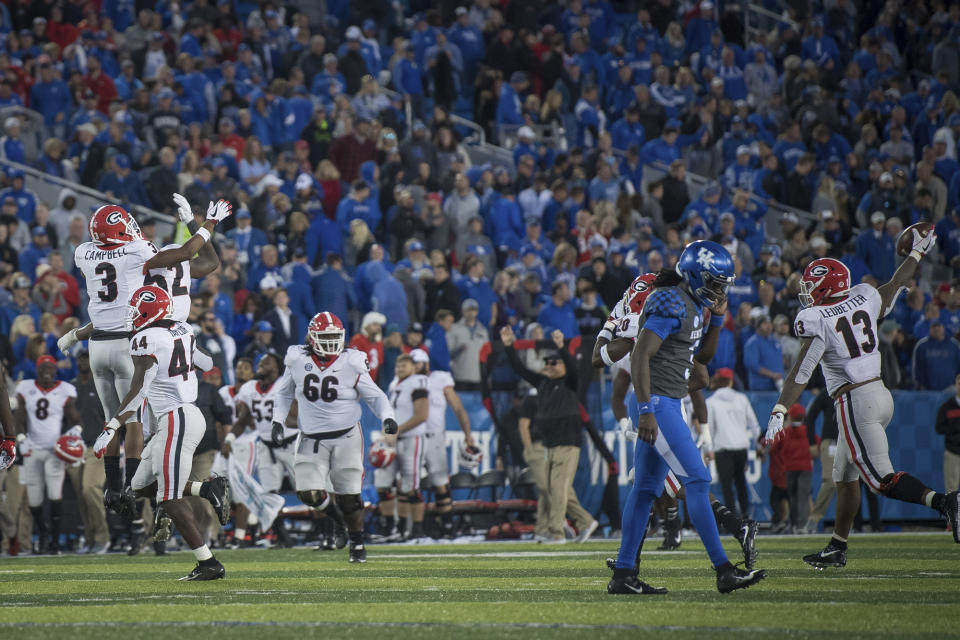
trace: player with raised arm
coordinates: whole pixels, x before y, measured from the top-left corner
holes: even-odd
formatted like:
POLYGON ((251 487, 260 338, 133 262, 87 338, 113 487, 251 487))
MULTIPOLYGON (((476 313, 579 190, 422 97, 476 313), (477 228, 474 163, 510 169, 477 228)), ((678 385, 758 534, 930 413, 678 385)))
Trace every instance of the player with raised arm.
MULTIPOLYGON (((174 269, 191 260, 198 251, 204 250, 204 262, 196 266, 198 273, 209 272, 210 264, 208 243, 217 223, 227 218, 232 211, 228 202, 220 201, 209 206, 205 223, 184 245, 158 252, 152 243, 144 239, 134 218, 122 207, 111 205, 101 207, 92 215, 89 227, 92 241, 80 245, 75 252, 75 261, 85 277, 89 299, 88 310, 92 323, 80 329, 73 329, 58 340, 58 348, 64 353, 80 340, 88 339, 92 372, 105 415, 114 415, 130 387, 133 371, 128 345, 129 334, 124 329, 127 302, 133 292, 144 284, 145 275, 156 269, 174 269)), ((113 442, 115 433, 107 428, 94 445, 96 455, 105 455, 105 505, 132 519, 138 516, 130 495, 123 493, 123 483, 119 465, 119 442, 113 442)), ((126 429, 124 449, 127 455, 127 484, 135 474, 143 444, 143 429, 126 429)), ((188 206, 179 212, 183 219, 189 210, 188 206)))
POLYGON ((755 584, 767 575, 761 570, 741 570, 730 563, 722 547, 708 495, 711 476, 691 435, 683 415, 681 400, 688 392, 688 378, 695 359, 703 364, 711 360, 715 351, 723 316, 719 313, 711 319, 709 330, 704 338, 703 309, 720 309, 725 301, 727 288, 733 280, 733 262, 727 250, 715 242, 698 241, 686 246, 674 271, 661 271, 654 283, 656 290, 647 298, 640 317, 638 338, 631 354, 632 375, 639 414, 635 455, 635 479, 624 509, 623 534, 614 574, 608 585, 608 594, 665 594, 665 589, 651 587, 637 578, 637 553, 648 521, 652 503, 662 491, 665 477, 671 469, 686 487, 688 510, 717 574, 716 583, 719 591, 725 593, 755 584))
POLYGON ((436 508, 444 535, 451 537, 453 532, 452 508, 453 504, 449 484, 449 468, 447 460, 446 415, 447 406, 451 407, 464 434, 464 440, 460 449, 465 450, 468 455, 475 455, 480 453, 472 437, 469 416, 454 388, 454 379, 449 371, 430 371, 428 354, 421 349, 413 349, 410 353, 416 368, 416 373, 426 376, 428 380, 429 402, 429 411, 426 428, 424 452, 424 463, 436 496, 436 508))
POLYGON ((362 399, 382 421, 384 433, 396 433, 397 427, 393 410, 385 394, 370 377, 366 355, 354 349, 344 349, 346 332, 340 319, 329 311, 315 314, 308 325, 305 344, 291 346, 285 355, 283 376, 277 384, 277 399, 273 409, 271 440, 275 446, 282 446, 289 433, 284 425, 293 400, 297 401, 300 436, 294 463, 296 490, 300 500, 317 511, 336 516, 328 511, 333 501, 326 488, 332 488, 339 511, 345 522, 349 538, 349 562, 366 562, 363 528, 364 506, 361 498, 364 448, 360 420, 362 399))
MULTIPOLYGON (((198 562, 193 571, 180 580, 211 580, 224 577, 225 569, 213 556, 197 528, 191 507, 182 497, 197 496, 208 498, 223 525, 230 515, 227 481, 220 477, 204 482, 188 482, 194 453, 206 430, 205 418, 196 405, 198 386, 193 367, 194 334, 190 325, 172 319, 172 305, 168 292, 156 286, 150 285, 137 289, 130 300, 127 329, 132 332, 129 349, 134 368, 134 375, 130 389, 106 428, 114 431, 136 415, 145 399, 154 417, 155 433, 143 451, 143 460, 132 480, 131 487, 141 498, 156 497, 158 505, 176 525, 183 538, 193 551, 198 562)), ((157 532, 160 537, 169 537, 169 532, 157 532)))
POLYGON ((51 355, 43 355, 36 361, 37 379, 21 380, 16 389, 18 403, 15 416, 19 429, 17 440, 24 458, 22 481, 26 486, 29 508, 39 530, 37 553, 58 555, 62 504, 62 493, 66 465, 56 450, 66 423, 72 425, 67 435, 76 436, 81 434, 80 419, 75 403, 77 393, 74 385, 56 380, 57 362, 51 355), (50 519, 48 524, 43 511, 44 496, 49 500, 50 519))
POLYGON ((847 537, 860 506, 860 478, 875 493, 906 502, 925 505, 939 512, 952 527, 955 542, 960 543, 960 493, 954 491, 945 495, 935 491, 910 474, 895 470, 890 460, 885 430, 894 412, 893 398, 881 380, 881 357, 877 341, 879 322, 892 310, 898 296, 912 281, 920 261, 935 245, 935 234, 931 229, 926 234, 910 226, 903 234, 912 233, 912 248, 890 281, 876 288, 868 284, 851 285, 850 271, 845 264, 830 258, 816 259, 807 266, 801 278, 799 299, 804 308, 796 315, 795 328, 801 347, 796 363, 787 378, 769 419, 765 440, 772 443, 781 433, 787 408, 797 401, 819 363, 830 395, 836 406, 841 436, 834 461, 833 478, 837 485, 836 522, 832 538, 822 551, 804 556, 803 561, 817 568, 846 566, 847 537))

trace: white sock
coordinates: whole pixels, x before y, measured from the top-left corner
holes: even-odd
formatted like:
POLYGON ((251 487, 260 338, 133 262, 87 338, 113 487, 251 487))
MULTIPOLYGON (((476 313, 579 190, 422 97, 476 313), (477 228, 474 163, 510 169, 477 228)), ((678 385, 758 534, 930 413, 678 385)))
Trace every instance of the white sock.
POLYGON ((208 545, 205 544, 200 547, 193 549, 196 559, 200 562, 213 558, 213 554, 209 549, 208 545))
POLYGON ((251 512, 248 516, 247 521, 247 525, 249 526, 253 526, 257 524, 258 524, 258 520, 257 516, 252 513, 251 512))
POLYGON ((936 492, 930 489, 923 498, 923 501, 925 505, 931 508, 933 507, 933 500, 936 494, 936 492))
POLYGON ((234 537, 235 541, 242 542, 244 539, 246 534, 246 530, 242 528, 236 528, 234 537))

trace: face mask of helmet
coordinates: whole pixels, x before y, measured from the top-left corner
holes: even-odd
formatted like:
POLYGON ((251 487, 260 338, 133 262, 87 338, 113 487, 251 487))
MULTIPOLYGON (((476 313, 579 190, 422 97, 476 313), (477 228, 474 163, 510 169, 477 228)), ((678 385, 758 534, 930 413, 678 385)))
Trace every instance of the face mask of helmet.
POLYGON ((315 351, 320 355, 327 356, 332 356, 339 355, 342 351, 344 347, 344 336, 343 332, 326 332, 322 333, 311 333, 311 342, 315 351))
POLYGON ((811 294, 817 283, 801 280, 799 284, 800 288, 800 293, 798 294, 798 298, 801 304, 804 308, 811 307, 814 303, 814 299, 811 294))
POLYGON ((720 302, 726 298, 729 286, 732 284, 733 278, 725 278, 705 272, 702 274, 703 286, 696 289, 695 294, 708 308, 715 308, 720 302))

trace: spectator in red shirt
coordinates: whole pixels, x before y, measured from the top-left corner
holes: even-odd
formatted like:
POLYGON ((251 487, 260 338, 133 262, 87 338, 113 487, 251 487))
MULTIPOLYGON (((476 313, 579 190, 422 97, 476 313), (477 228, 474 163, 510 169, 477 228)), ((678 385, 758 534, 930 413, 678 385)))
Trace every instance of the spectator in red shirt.
POLYGON ((87 61, 88 74, 83 77, 83 85, 94 92, 97 97, 97 110, 105 114, 109 114, 109 108, 111 103, 117 96, 117 92, 113 81, 109 76, 102 72, 99 59, 94 56, 88 56, 87 61))
POLYGON ((244 138, 235 133, 235 124, 229 117, 221 117, 218 123, 218 131, 220 139, 224 147, 224 151, 232 155, 237 162, 243 157, 243 153, 246 142, 244 138))
POLYGON ((376 144, 370 137, 370 122, 364 119, 359 120, 354 124, 350 118, 343 118, 344 134, 332 141, 328 156, 340 172, 342 181, 351 183, 359 177, 359 168, 364 162, 376 160, 376 144))
POLYGON ((362 320, 360 332, 351 337, 348 347, 354 348, 366 354, 371 378, 376 382, 380 367, 384 358, 384 349, 382 337, 382 329, 386 322, 386 318, 382 313, 372 311, 365 314, 362 320))
POLYGON ((810 490, 813 465, 810 445, 804 421, 806 412, 801 404, 793 404, 788 411, 788 426, 784 429, 783 434, 773 445, 773 452, 779 453, 786 479, 786 487, 789 503, 789 515, 790 525, 794 531, 803 528, 806 524, 810 509, 810 490))

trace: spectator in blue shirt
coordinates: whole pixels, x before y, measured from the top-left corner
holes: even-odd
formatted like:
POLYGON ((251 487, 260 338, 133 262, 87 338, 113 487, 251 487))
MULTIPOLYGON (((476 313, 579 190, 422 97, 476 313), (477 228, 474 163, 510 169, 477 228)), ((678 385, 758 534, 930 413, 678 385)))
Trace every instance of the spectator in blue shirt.
POLYGON ((644 163, 653 163, 658 162, 668 165, 675 160, 680 158, 682 149, 699 141, 710 134, 704 126, 691 135, 680 135, 681 122, 675 118, 667 121, 660 137, 649 141, 642 147, 641 153, 644 163))
POLYGON ((329 311, 342 319, 349 318, 349 309, 356 307, 356 297, 352 279, 343 269, 343 258, 337 253, 330 253, 325 257, 326 265, 311 279, 311 286, 314 302, 317 308, 329 311))
POLYGON ((61 139, 66 139, 66 127, 68 116, 73 106, 73 102, 70 90, 66 82, 58 78, 53 66, 48 62, 40 64, 40 81, 33 85, 30 94, 30 103, 32 108, 40 112, 43 116, 46 137, 57 137, 61 139))
POLYGON ((954 379, 960 371, 960 344, 956 339, 946 336, 944 324, 938 319, 931 323, 929 336, 920 340, 916 345, 913 352, 912 365, 913 374, 918 389, 939 391, 950 387, 954 379))
POLYGON ((122 202, 149 206, 149 201, 139 175, 131 170, 130 158, 125 154, 118 154, 114 159, 114 171, 105 174, 101 179, 98 185, 99 190, 122 202))
POLYGON ((408 298, 402 283, 390 273, 384 269, 384 273, 376 282, 373 287, 370 301, 371 309, 384 314, 389 323, 401 326, 408 326, 410 322, 408 311, 408 298))
POLYGON ((22 164, 26 164, 24 142, 20 139, 21 131, 21 123, 19 118, 15 116, 9 116, 4 123, 4 129, 6 134, 0 141, 0 153, 5 159, 22 164))
POLYGON ((350 236, 350 222, 358 218, 363 220, 371 231, 378 230, 382 216, 378 204, 370 198, 370 187, 363 179, 357 179, 351 186, 351 191, 347 198, 343 198, 338 206, 336 216, 337 223, 344 238, 350 236))
POLYGON ((40 327, 41 309, 30 300, 31 284, 30 279, 24 276, 18 276, 12 284, 12 299, 0 308, 0 332, 8 336, 14 321, 18 316, 26 314, 33 317, 35 327, 40 327))
POLYGON ((645 141, 645 131, 643 126, 639 121, 639 109, 635 104, 631 104, 624 112, 624 116, 613 124, 610 130, 613 147, 618 150, 625 151, 632 145, 642 147, 645 141))
POLYGON ((896 258, 895 241, 885 230, 886 217, 882 211, 874 211, 870 218, 871 228, 860 233, 856 238, 857 248, 856 255, 867 265, 870 271, 877 280, 882 282, 890 279, 894 271, 896 258))
POLYGON ((509 83, 502 83, 496 111, 496 125, 520 125, 524 124, 522 113, 522 102, 520 96, 529 86, 529 80, 527 74, 522 71, 516 71, 511 75, 509 83))
POLYGON ((752 391, 768 391, 777 390, 781 387, 784 374, 783 356, 781 344, 772 335, 773 325, 769 316, 764 315, 755 320, 756 333, 745 342, 743 349, 743 358, 748 378, 748 388, 752 391))
POLYGON ((488 280, 484 275, 484 263, 477 256, 469 255, 463 263, 462 272, 463 276, 456 283, 461 295, 461 300, 473 299, 478 305, 478 320, 484 327, 489 328, 493 317, 497 314, 496 303, 497 297, 488 280))
POLYGON ((436 312, 435 320, 428 329, 424 337, 424 344, 429 351, 431 369, 435 370, 450 371, 450 353, 447 341, 446 334, 454 324, 455 318, 453 310, 441 309, 436 312))
POLYGON ((537 321, 543 328, 546 334, 558 329, 563 333, 565 338, 569 339, 579 335, 579 330, 573 304, 569 299, 569 288, 565 282, 554 282, 551 289, 551 301, 544 305, 537 317, 537 321))
POLYGON ((51 250, 48 236, 46 228, 42 226, 35 226, 31 231, 32 242, 20 254, 18 258, 18 269, 34 282, 36 279, 36 269, 39 264, 46 262, 51 250))

